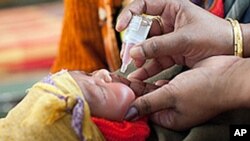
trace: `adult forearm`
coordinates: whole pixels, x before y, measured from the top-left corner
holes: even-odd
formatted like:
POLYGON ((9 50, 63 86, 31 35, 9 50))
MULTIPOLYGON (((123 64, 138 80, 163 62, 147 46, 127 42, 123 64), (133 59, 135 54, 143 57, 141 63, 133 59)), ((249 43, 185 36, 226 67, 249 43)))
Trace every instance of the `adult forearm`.
POLYGON ((250 57, 250 24, 241 24, 242 31, 243 37, 243 56, 246 57, 250 57))

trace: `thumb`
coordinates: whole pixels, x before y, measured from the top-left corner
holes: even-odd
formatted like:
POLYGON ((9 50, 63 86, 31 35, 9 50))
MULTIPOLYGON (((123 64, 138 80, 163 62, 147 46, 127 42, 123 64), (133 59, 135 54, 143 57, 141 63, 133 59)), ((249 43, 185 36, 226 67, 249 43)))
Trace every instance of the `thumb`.
POLYGON ((171 85, 166 85, 152 92, 142 96, 136 99, 132 104, 124 118, 126 120, 131 120, 136 119, 142 116, 160 111, 164 109, 174 107, 176 101, 175 92, 175 91, 171 85))
POLYGON ((188 42, 189 42, 189 40, 186 34, 178 31, 179 32, 174 32, 160 36, 156 36, 148 39, 139 44, 135 45, 130 51, 130 56, 136 61, 147 60, 145 59, 160 58, 158 57, 169 55, 169 56, 179 54, 184 52, 188 42))

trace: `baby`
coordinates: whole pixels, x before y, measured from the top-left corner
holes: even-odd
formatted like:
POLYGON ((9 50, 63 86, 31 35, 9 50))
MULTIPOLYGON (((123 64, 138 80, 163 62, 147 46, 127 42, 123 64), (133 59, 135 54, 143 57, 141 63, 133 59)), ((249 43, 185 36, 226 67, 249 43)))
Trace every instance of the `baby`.
POLYGON ((135 94, 140 95, 151 91, 157 88, 157 86, 137 81, 130 81, 117 75, 111 74, 108 71, 104 70, 97 71, 91 74, 78 71, 73 71, 69 72, 64 70, 60 72, 46 77, 42 81, 37 83, 29 90, 25 98, 14 108, 9 112, 6 118, 0 119, 0 141, 34 141, 32 140, 41 141, 76 141, 91 140, 96 141, 101 140, 145 140, 149 134, 149 130, 145 118, 134 122, 128 122, 122 120, 130 104, 136 98, 135 94))

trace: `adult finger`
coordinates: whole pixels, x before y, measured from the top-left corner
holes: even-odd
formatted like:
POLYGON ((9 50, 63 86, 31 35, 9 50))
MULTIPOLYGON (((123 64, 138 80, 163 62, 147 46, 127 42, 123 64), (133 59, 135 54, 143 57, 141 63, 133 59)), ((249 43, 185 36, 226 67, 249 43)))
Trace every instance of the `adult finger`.
POLYGON ((155 1, 147 0, 134 0, 133 2, 128 5, 128 6, 124 8, 118 17, 116 26, 116 30, 120 32, 121 31, 122 31, 127 27, 130 20, 133 14, 139 14, 139 15, 143 13, 151 15, 161 15, 165 7, 166 3, 165 1, 159 0, 153 0, 155 1))
POLYGON ((110 77, 112 78, 112 82, 116 82, 125 84, 125 85, 129 86, 131 82, 130 83, 130 79, 129 81, 128 79, 124 77, 114 73, 110 73, 110 77))
POLYGON ((143 13, 144 1, 142 0, 135 0, 122 10, 122 11, 119 15, 117 19, 116 27, 115 27, 118 32, 120 32, 124 30, 128 25, 131 19, 133 14, 137 14, 139 15, 143 13))
MULTIPOLYGON (((158 59, 154 59, 150 61, 142 67, 136 70, 130 74, 128 75, 128 79, 131 79, 144 80, 155 75, 156 74, 157 74, 165 69, 170 67, 174 65, 174 62, 171 57, 167 56, 163 56, 162 58, 158 59)), ((137 63, 136 65, 138 67, 139 67, 137 63)))
POLYGON ((131 106, 128 111, 124 119, 129 120, 136 119, 139 117, 165 109, 174 107, 176 102, 176 97, 175 92, 176 94, 175 88, 170 85, 166 85, 148 94, 142 96, 136 99, 131 106))
POLYGON ((157 112, 151 115, 150 117, 153 122, 166 128, 171 129, 176 129, 178 126, 178 122, 179 124, 178 119, 179 113, 176 112, 175 109, 171 108, 167 108, 169 109, 166 109, 162 111, 157 112))
POLYGON ((156 86, 162 86, 169 83, 170 80, 159 80, 154 83, 156 86))
POLYGON ((135 80, 134 81, 132 80, 129 86, 134 92, 137 97, 140 96, 141 96, 148 93, 153 91, 159 88, 159 86, 152 84, 141 81, 135 80))
POLYGON ((117 82, 122 83, 128 86, 132 89, 136 96, 140 96, 153 91, 157 89, 158 87, 159 89, 159 86, 152 84, 137 80, 129 80, 119 75, 112 73, 110 75, 112 79, 112 82, 117 82))
POLYGON ((176 109, 172 108, 168 108, 170 109, 167 109, 157 112, 150 116, 150 117, 153 122, 166 128, 178 131, 182 131, 192 126, 193 122, 188 118, 184 115, 176 111, 176 109))
POLYGON ((189 37, 184 33, 186 32, 177 31, 179 32, 174 32, 160 36, 153 37, 149 39, 144 41, 141 43, 134 46, 130 51, 130 56, 135 60, 133 61, 140 60, 144 60, 153 58, 157 58, 168 55, 170 56, 174 55, 181 54, 186 50, 188 45, 190 41, 189 37))

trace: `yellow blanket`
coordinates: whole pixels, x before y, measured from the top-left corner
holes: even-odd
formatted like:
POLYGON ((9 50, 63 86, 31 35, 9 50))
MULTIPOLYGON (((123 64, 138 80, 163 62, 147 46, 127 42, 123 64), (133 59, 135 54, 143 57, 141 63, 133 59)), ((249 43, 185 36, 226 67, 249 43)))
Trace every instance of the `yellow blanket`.
POLYGON ((6 118, 0 119, 0 141, 80 141, 84 140, 89 141, 100 141, 105 140, 101 133, 92 121, 91 121, 89 108, 86 102, 80 89, 76 83, 67 71, 62 71, 56 74, 52 75, 45 78, 40 82, 36 83, 32 88, 27 91, 28 92, 25 98, 14 108, 10 111, 6 118))

